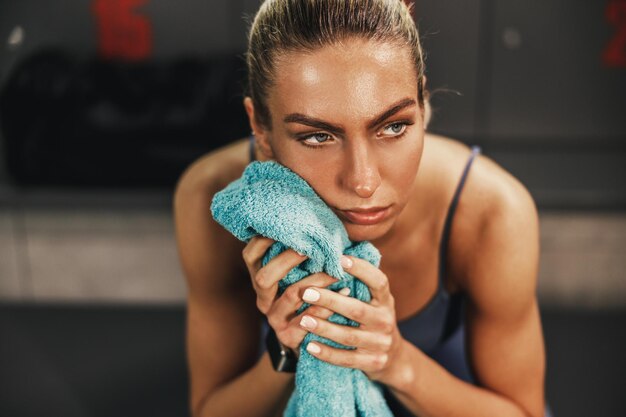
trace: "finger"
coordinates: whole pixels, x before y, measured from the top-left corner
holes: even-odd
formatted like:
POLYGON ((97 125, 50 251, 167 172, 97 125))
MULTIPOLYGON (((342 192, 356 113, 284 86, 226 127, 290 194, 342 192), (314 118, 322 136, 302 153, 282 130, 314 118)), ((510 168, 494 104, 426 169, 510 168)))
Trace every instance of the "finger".
POLYGON ((289 286, 281 296, 273 303, 268 315, 268 319, 274 318, 276 325, 280 325, 281 323, 285 323, 290 320, 296 315, 296 311, 301 307, 303 303, 302 296, 305 289, 309 287, 314 287, 323 288, 328 286, 337 281, 335 278, 323 273, 315 273, 289 286))
POLYGON ((394 328, 395 318, 385 309, 368 304, 355 298, 343 296, 328 289, 314 288, 307 288, 303 294, 303 300, 312 304, 324 307, 355 321, 360 324, 369 328, 378 328, 387 333, 391 333, 394 328))
POLYGON ((267 312, 276 298, 278 287, 278 282, 287 275, 288 272, 307 258, 290 249, 288 249, 278 255, 271 260, 263 267, 257 271, 253 278, 253 283, 257 296, 257 303, 261 311, 265 313, 267 312))
POLYGON ((313 333, 347 346, 374 351, 388 352, 392 343, 392 336, 363 330, 359 328, 334 323, 305 314, 302 318, 300 324, 301 327, 313 333))
POLYGON ((305 348, 312 356, 329 363, 345 367, 359 369, 365 372, 377 372, 385 368, 389 358, 388 354, 381 352, 369 352, 357 349, 347 349, 335 348, 319 342, 309 342, 305 348))
MULTIPOLYGON (((299 325, 303 316, 308 315, 314 316, 318 319, 328 319, 335 312, 318 306, 311 306, 306 311, 291 319, 283 333, 279 337, 285 345, 295 350, 299 350, 300 345, 308 332, 309 331, 299 325)), ((279 335, 278 331, 276 335, 279 335)))
POLYGON ((264 266, 258 270, 254 277, 254 280, 259 288, 264 289, 268 289, 274 287, 276 283, 286 276, 289 271, 301 263, 306 259, 306 256, 298 253, 291 249, 288 249, 273 258, 264 266))
POLYGON ((262 257, 275 241, 269 238, 260 235, 252 238, 244 248, 242 254, 245 263, 252 277, 261 266, 262 257))
POLYGON ((346 271, 358 278, 370 288, 373 299, 383 302, 386 302, 391 297, 388 278, 381 270, 365 260, 355 257, 343 255, 342 258, 341 263, 345 271, 346 271))

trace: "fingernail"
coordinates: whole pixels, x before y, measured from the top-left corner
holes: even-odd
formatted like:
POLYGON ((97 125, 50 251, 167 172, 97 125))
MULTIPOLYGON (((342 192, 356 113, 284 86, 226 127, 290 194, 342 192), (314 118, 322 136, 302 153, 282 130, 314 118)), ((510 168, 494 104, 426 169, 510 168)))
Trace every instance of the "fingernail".
POLYGON ((309 316, 303 316, 300 323, 301 326, 308 329, 314 329, 317 325, 317 321, 311 317, 309 316))
POLYGON ((340 258, 341 266, 345 269, 347 269, 352 267, 353 265, 353 261, 349 258, 343 255, 342 254, 341 260, 340 258))
POLYGON ((320 299, 320 294, 318 291, 308 288, 310 289, 306 289, 302 297, 304 301, 309 302, 314 302, 320 299))
POLYGON ((303 257, 306 256, 302 253, 298 251, 295 252, 300 256, 303 257))
POLYGON ((308 352, 318 354, 316 353, 320 353, 321 350, 319 346, 318 345, 313 343, 309 343, 306 348, 308 352))
POLYGON ((346 287, 342 289, 338 292, 341 294, 345 296, 349 295, 351 291, 349 287, 346 287))

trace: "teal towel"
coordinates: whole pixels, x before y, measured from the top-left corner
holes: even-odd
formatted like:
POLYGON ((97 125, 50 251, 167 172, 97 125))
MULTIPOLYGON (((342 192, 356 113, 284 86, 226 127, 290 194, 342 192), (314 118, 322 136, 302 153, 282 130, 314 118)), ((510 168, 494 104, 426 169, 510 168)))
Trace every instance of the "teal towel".
MULTIPOLYGON (((369 242, 351 243, 341 221, 306 182, 294 172, 275 162, 252 162, 245 170, 241 178, 228 185, 225 189, 215 195, 211 207, 213 218, 239 239, 246 242, 258 234, 276 240, 264 256, 262 266, 289 247, 309 257, 278 283, 280 295, 288 286, 313 273, 324 272, 339 280, 328 288, 337 291, 345 287, 350 286, 352 296, 366 302, 371 301, 371 295, 367 286, 358 279, 344 271, 340 264, 340 255, 345 254, 364 259, 378 267, 381 253, 369 242)), ((320 341, 335 347, 347 347, 308 332, 300 348, 300 356, 296 371, 294 392, 290 398, 284 416, 289 417, 393 417, 386 403, 380 384, 372 381, 360 370, 336 366, 319 360, 308 353, 305 348, 309 341, 320 341)), ((339 324, 357 326, 355 322, 335 313, 328 320, 339 324)), ((298 312, 303 311, 310 306, 305 302, 298 312)))

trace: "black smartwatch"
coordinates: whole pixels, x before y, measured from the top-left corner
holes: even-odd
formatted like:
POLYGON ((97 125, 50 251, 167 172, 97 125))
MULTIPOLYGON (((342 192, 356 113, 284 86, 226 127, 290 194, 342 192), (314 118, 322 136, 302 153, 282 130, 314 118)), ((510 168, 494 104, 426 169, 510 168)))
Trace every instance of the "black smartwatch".
POLYGON ((273 368, 278 372, 287 372, 292 373, 296 371, 296 367, 298 360, 293 350, 288 347, 283 345, 278 339, 274 330, 270 325, 266 338, 266 347, 272 362, 273 368))

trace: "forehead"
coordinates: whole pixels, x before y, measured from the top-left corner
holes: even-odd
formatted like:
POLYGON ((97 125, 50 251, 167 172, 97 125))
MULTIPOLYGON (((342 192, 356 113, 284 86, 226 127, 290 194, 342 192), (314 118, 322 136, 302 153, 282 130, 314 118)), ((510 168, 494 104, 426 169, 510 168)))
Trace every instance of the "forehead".
POLYGON ((275 84, 269 91, 268 103, 274 116, 296 112, 318 117, 336 119, 343 118, 347 121, 370 117, 400 99, 410 97, 417 100, 417 76, 409 48, 387 42, 379 42, 357 39, 351 39, 337 44, 325 46, 310 52, 290 52, 283 55, 277 60, 275 71, 275 84))

